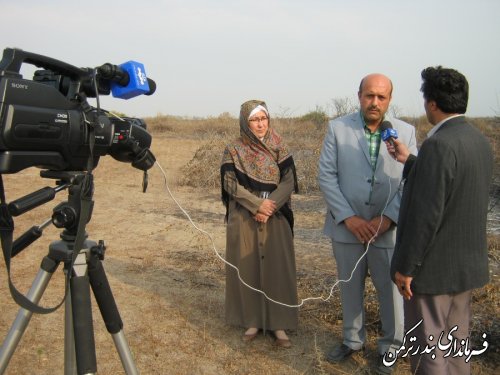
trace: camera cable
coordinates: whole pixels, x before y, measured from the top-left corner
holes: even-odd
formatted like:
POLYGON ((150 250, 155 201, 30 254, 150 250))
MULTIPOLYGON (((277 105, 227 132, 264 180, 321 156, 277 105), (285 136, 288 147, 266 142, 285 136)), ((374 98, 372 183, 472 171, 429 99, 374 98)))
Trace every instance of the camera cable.
POLYGON ((304 302, 318 300, 326 302, 332 297, 335 288, 340 282, 347 283, 352 279, 354 273, 362 259, 365 257, 369 250, 371 245, 376 238, 380 230, 383 220, 383 216, 391 197, 392 189, 389 177, 389 191, 387 199, 383 209, 380 215, 380 222, 375 233, 367 243, 364 253, 360 257, 355 264, 348 279, 339 279, 330 287, 328 296, 326 297, 321 296, 315 297, 302 298, 299 304, 289 304, 278 301, 268 296, 265 291, 254 287, 245 282, 241 276, 238 267, 227 261, 217 250, 213 236, 209 233, 196 225, 186 210, 181 205, 172 193, 168 185, 166 173, 157 160, 156 162, 157 167, 161 170, 164 180, 165 187, 168 193, 171 198, 186 217, 193 227, 201 233, 205 235, 210 239, 212 247, 217 257, 224 263, 235 270, 241 283, 252 290, 263 295, 268 300, 282 306, 292 308, 298 308, 304 305, 304 302))

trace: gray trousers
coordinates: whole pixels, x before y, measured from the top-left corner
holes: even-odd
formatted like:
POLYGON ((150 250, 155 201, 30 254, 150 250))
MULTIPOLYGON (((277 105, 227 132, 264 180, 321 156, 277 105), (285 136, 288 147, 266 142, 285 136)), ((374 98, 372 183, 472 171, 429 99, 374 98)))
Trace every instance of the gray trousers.
POLYGON ((377 292, 382 326, 382 337, 378 338, 377 347, 380 355, 390 352, 394 352, 401 347, 404 331, 403 300, 390 276, 390 264, 394 250, 393 248, 381 248, 371 244, 368 252, 359 263, 351 277, 351 273, 356 263, 365 251, 365 246, 361 244, 349 244, 332 241, 333 250, 336 261, 339 280, 346 280, 350 278, 350 282, 339 282, 341 296, 343 319, 343 343, 354 350, 360 349, 364 344, 366 339, 364 299, 365 281, 369 269, 371 278, 377 292))
MULTIPOLYGON (((469 335, 471 290, 456 294, 432 295, 413 294, 412 299, 404 301, 405 319, 405 330, 409 331, 423 319, 421 323, 412 331, 407 340, 411 337, 416 337, 416 343, 422 348, 436 346, 439 340, 443 345, 449 344, 447 338, 450 331, 457 325, 457 329, 453 331, 453 335, 456 339, 459 347, 461 340, 467 339, 469 335), (444 331, 444 338, 440 340, 439 336, 444 331), (431 336, 432 341, 428 340, 431 336)), ((441 351, 437 349, 428 354, 410 356, 410 360, 413 374, 452 375, 467 375, 471 374, 470 362, 466 362, 464 356, 453 357, 448 351, 441 351)))

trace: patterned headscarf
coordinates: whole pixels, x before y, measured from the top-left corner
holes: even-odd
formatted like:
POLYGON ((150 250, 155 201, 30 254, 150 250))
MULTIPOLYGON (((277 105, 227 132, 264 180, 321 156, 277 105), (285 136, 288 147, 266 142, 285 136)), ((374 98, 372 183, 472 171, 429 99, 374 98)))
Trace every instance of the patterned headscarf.
POLYGON ((269 119, 269 113, 265 102, 258 100, 251 100, 242 104, 239 117, 240 137, 227 146, 224 151, 221 166, 221 177, 222 199, 227 208, 230 196, 234 191, 230 185, 227 192, 224 188, 224 174, 229 171, 234 172, 239 184, 252 191, 264 191, 271 192, 276 189, 283 175, 291 168, 294 174, 295 186, 295 192, 298 192, 297 182, 294 162, 292 157, 281 137, 270 125, 270 118, 268 131, 261 141, 249 128, 249 119, 251 114, 255 114, 254 109, 263 108, 269 119))

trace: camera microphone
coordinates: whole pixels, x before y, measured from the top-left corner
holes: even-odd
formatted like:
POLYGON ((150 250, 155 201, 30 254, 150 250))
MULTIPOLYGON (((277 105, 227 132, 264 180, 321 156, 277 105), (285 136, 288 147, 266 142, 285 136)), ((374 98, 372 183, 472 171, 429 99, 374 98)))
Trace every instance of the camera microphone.
POLYGON ((391 123, 389 121, 385 120, 380 125, 381 136, 383 141, 387 141, 392 145, 390 146, 394 146, 394 139, 398 139, 397 131, 393 128, 391 123))
POLYGON ((113 96, 118 98, 127 99, 143 94, 148 96, 153 94, 156 89, 156 83, 147 77, 143 64, 133 61, 129 61, 118 66, 108 63, 104 64, 96 69, 100 77, 111 81, 111 91, 113 96))

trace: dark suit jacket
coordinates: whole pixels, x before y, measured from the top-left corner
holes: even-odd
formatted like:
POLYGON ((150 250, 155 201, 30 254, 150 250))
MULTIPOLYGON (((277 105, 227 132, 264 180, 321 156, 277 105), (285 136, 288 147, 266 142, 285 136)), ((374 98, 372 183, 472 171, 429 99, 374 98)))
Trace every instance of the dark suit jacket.
POLYGON ((392 260, 391 275, 393 279, 396 272, 413 277, 412 291, 422 294, 443 294, 456 293, 483 286, 489 280, 486 232, 486 223, 493 164, 493 154, 488 140, 473 126, 466 122, 465 117, 461 116, 446 121, 434 135, 424 141, 417 157, 409 158, 404 169, 407 178, 404 188, 399 217, 395 250, 392 260))

